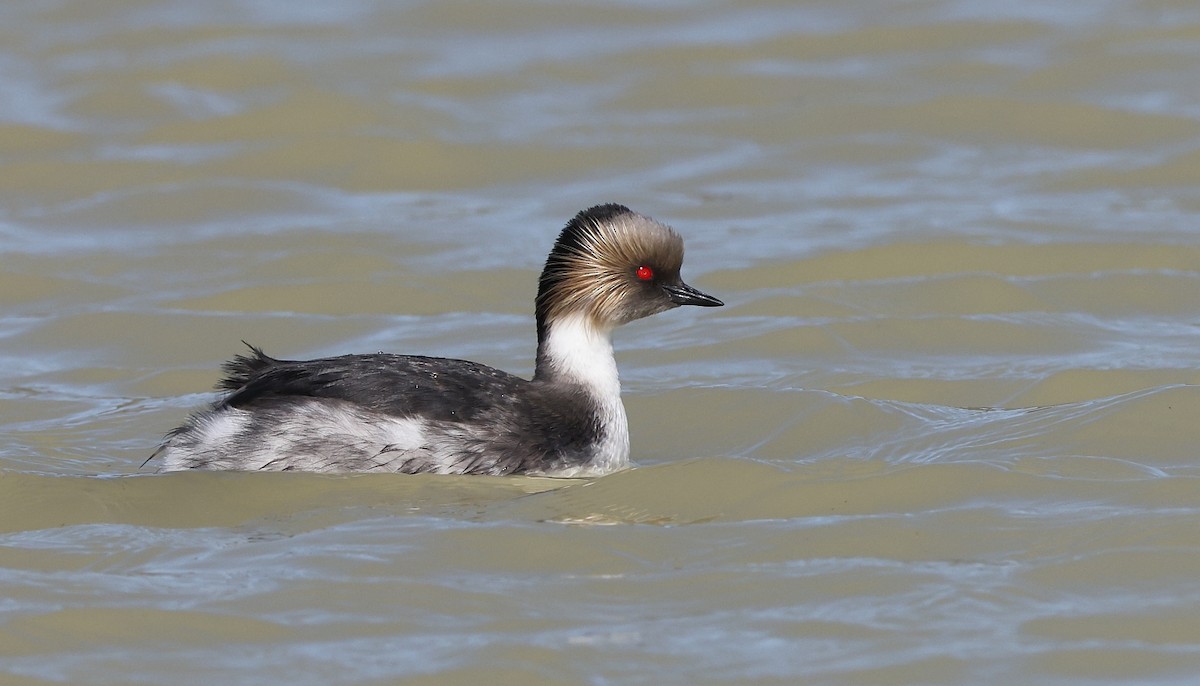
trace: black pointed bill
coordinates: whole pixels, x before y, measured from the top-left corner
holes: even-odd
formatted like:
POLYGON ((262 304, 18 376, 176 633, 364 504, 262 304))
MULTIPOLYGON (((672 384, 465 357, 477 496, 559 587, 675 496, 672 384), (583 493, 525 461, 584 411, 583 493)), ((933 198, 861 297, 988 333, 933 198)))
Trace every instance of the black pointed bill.
POLYGON ((663 289, 667 294, 671 302, 677 305, 692 305, 708 307, 723 306, 724 304, 721 300, 700 291, 682 282, 674 284, 664 285, 663 289))

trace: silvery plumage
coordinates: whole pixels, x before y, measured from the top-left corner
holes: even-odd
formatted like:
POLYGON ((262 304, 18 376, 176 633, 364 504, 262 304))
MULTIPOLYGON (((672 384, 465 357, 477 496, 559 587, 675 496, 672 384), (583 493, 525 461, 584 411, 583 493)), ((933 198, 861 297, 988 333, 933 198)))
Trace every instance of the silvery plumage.
POLYGON ((189 469, 345 472, 385 472, 461 474, 583 476, 606 474, 629 465, 628 429, 611 342, 611 333, 616 326, 682 305, 719 306, 722 302, 682 282, 683 240, 671 228, 616 204, 595 206, 576 215, 558 236, 540 278, 536 302, 538 348, 534 378, 529 381, 471 361, 386 354, 350 355, 306 361, 275 360, 256 348, 224 365, 227 374, 217 387, 227 393, 212 406, 191 416, 185 424, 169 433, 153 457, 162 457, 162 471, 189 469))

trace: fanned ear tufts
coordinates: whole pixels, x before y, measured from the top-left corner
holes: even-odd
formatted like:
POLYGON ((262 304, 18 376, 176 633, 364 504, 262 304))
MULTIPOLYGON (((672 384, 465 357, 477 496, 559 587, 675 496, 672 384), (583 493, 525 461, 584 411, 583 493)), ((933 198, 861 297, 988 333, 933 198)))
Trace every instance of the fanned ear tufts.
POLYGON ((602 326, 613 326, 653 312, 629 308, 630 285, 639 266, 649 266, 656 273, 668 278, 677 278, 683 259, 683 240, 669 227, 619 204, 611 203, 592 207, 577 214, 560 233, 548 258, 540 279, 536 305, 540 341, 547 320, 572 313, 585 314, 602 326))
POLYGON ((266 355, 261 349, 246 342, 242 341, 250 350, 249 354, 240 354, 223 364, 222 369, 226 376, 219 381, 216 386, 217 390, 232 391, 238 390, 264 371, 278 364, 279 361, 266 355))

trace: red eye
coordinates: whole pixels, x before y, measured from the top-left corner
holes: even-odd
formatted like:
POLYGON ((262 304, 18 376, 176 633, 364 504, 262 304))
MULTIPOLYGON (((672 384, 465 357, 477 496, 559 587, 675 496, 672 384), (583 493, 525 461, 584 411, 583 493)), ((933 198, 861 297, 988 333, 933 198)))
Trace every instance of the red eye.
POLYGON ((647 266, 643 265, 638 267, 635 273, 638 279, 644 281, 650 281, 654 276, 653 270, 647 266))

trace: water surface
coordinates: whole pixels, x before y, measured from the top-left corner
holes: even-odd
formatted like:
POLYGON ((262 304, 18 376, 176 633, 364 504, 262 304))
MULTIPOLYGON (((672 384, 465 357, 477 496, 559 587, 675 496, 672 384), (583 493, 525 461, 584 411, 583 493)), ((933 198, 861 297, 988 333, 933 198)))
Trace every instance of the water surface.
POLYGON ((342 3, 322 8, 272 2, 9 3, 0 15, 0 457, 0 673, 6 683, 338 684, 1083 683, 1192 684, 1200 673, 1200 172, 1200 12, 1190 2, 971 2, 541 3, 342 3), (140 467, 161 434, 210 399, 220 364, 248 341, 288 358, 383 350, 469 358, 525 375, 533 370, 532 298, 538 270, 557 231, 578 209, 614 200, 674 225, 687 239, 686 279, 728 302, 722 310, 678 310, 620 329, 616 342, 638 469, 595 480, 359 475, 153 473, 140 467))

